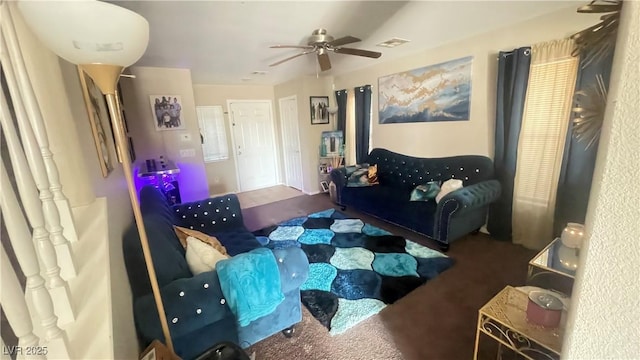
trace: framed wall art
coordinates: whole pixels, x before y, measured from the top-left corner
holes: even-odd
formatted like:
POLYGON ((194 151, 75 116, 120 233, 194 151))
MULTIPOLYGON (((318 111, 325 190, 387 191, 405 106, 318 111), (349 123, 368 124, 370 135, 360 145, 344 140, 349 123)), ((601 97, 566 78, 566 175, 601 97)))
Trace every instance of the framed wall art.
POLYGON ((319 124, 329 124, 329 96, 310 96, 310 105, 311 123, 312 125, 319 124))
POLYGON ((78 72, 85 104, 97 152, 100 166, 103 177, 107 177, 114 168, 114 163, 115 145, 113 141, 113 135, 111 127, 111 121, 105 97, 98 88, 90 77, 78 66, 78 72))
POLYGON ((378 82, 379 94, 379 124, 421 122, 457 121, 470 120, 471 69, 473 57, 466 57, 446 62, 386 76, 380 77, 378 82))
POLYGON ((186 129, 185 123, 182 117, 182 106, 181 97, 178 95, 150 95, 150 101, 153 118, 156 131, 169 130, 182 130, 186 129))

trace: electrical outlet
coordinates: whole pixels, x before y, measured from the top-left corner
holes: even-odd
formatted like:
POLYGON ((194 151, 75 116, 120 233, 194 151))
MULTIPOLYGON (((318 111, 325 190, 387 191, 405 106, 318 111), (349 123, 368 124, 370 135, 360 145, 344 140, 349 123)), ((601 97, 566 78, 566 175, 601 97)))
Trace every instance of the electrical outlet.
POLYGON ((195 157, 195 149, 181 149, 180 152, 180 156, 184 158, 187 157, 195 157))

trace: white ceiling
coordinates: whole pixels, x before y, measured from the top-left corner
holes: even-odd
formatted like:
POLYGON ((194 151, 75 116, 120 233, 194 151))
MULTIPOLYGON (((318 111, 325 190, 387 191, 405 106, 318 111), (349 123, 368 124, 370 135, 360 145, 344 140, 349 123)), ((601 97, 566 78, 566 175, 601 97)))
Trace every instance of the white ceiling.
POLYGON ((582 1, 331 1, 110 1, 143 15, 150 22, 150 42, 145 54, 136 65, 191 69, 193 82, 197 84, 277 84, 304 75, 315 75, 319 71, 314 54, 305 55, 272 68, 269 64, 299 53, 297 49, 269 49, 272 44, 306 44, 307 38, 315 28, 325 28, 336 38, 352 34, 364 41, 345 46, 383 52, 382 58, 374 59, 330 53, 333 68, 319 75, 335 75, 438 46, 453 41, 504 27, 563 8, 584 5, 582 1), (374 46, 393 37, 409 39, 409 43, 391 49, 374 46), (267 75, 252 75, 252 71, 268 71, 267 75), (248 82, 241 78, 252 78, 248 82))

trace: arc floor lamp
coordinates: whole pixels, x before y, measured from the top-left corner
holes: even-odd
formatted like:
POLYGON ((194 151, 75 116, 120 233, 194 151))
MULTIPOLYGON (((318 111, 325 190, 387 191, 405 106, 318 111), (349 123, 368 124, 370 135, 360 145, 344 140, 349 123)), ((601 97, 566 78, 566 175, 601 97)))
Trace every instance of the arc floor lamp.
POLYGON ((122 70, 136 62, 145 52, 149 38, 149 24, 145 18, 127 9, 115 5, 94 0, 81 1, 19 1, 18 7, 27 24, 45 46, 62 58, 81 67, 93 80, 106 97, 117 147, 120 154, 134 215, 136 221, 152 289, 166 343, 173 353, 173 347, 148 243, 148 240, 141 215, 136 191, 132 175, 131 162, 116 93, 117 84, 122 70))

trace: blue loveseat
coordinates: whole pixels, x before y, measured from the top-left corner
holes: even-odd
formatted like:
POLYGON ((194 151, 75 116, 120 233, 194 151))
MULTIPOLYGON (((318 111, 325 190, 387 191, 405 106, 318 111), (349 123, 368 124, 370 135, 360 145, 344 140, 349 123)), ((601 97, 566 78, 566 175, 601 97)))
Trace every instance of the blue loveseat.
POLYGON ((377 164, 379 185, 364 187, 347 187, 347 168, 335 168, 330 175, 336 186, 336 200, 339 205, 352 207, 391 223, 407 228, 437 241, 441 248, 446 251, 452 241, 478 230, 485 224, 489 204, 497 200, 501 189, 500 183, 494 179, 492 160, 483 156, 459 156, 440 158, 420 158, 403 155, 384 149, 377 148, 372 150, 364 162, 373 165, 377 164), (411 192, 416 186, 431 181, 445 181, 453 178, 462 180, 464 187, 448 194, 437 204, 433 201, 409 201, 411 192))
MULTIPOLYGON (((173 225, 194 229, 217 237, 231 256, 262 247, 254 235, 245 228, 238 199, 232 194, 200 201, 170 206, 161 192, 151 186, 145 186, 140 193, 140 206, 146 231, 148 235, 151 252, 175 350, 182 359, 192 359, 216 343, 223 341, 229 341, 247 347, 277 332, 291 327, 302 320, 300 293, 299 287, 307 278, 309 266, 308 259, 302 250, 296 247, 272 250, 279 268, 282 290, 286 298, 271 314, 255 320, 245 327, 241 327, 227 305, 215 270, 192 276, 185 259, 185 252, 174 231, 173 225)), ((125 234, 123 240, 124 258, 132 291, 136 329, 143 346, 155 339, 164 340, 136 227, 133 223, 125 234)))

